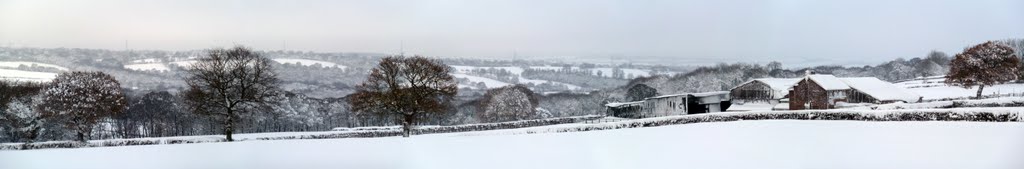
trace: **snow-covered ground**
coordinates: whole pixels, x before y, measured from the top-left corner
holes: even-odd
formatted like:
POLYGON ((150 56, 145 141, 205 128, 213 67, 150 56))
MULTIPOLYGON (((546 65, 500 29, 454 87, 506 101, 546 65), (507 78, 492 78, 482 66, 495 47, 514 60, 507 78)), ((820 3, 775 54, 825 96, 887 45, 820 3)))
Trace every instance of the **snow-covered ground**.
MULTIPOLYGON (((916 94, 920 95, 926 100, 965 98, 974 97, 977 93, 977 87, 965 88, 947 85, 943 83, 944 78, 940 77, 929 77, 927 78, 922 78, 919 80, 913 80, 896 83, 897 86, 901 86, 916 94)), ((1024 84, 997 84, 999 85, 986 86, 983 91, 983 95, 999 95, 1004 96, 1008 95, 1017 96, 1024 96, 1024 84)))
POLYGON ((767 103, 759 102, 757 103, 746 103, 742 104, 734 103, 725 111, 734 112, 749 112, 751 111, 756 112, 760 111, 761 112, 765 111, 782 110, 788 110, 788 103, 780 103, 773 106, 773 105, 767 103))
POLYGON ((15 61, 0 61, 0 67, 7 68, 17 68, 21 66, 32 67, 32 66, 45 67, 52 68, 63 71, 67 71, 68 69, 62 66, 51 64, 35 62, 15 61))
POLYGON ((199 61, 195 60, 183 60, 181 61, 177 61, 171 62, 168 64, 175 65, 181 67, 186 67, 190 66, 195 63, 199 61))
MULTIPOLYGON (((925 100, 936 99, 959 98, 975 97, 977 93, 977 87, 967 88, 943 85, 941 86, 911 88, 907 89, 911 91, 917 93, 922 96, 925 100)), ((1024 95, 1024 84, 998 84, 1000 85, 988 86, 983 89, 983 95, 1024 95)))
POLYGON ((845 109, 875 110, 886 110, 909 109, 938 109, 956 107, 1012 107, 1024 105, 1024 97, 998 97, 996 98, 992 98, 972 100, 968 99, 961 100, 935 101, 919 103, 893 103, 877 105, 869 104, 865 104, 861 106, 852 106, 845 109))
POLYGON ((421 135, 410 138, 390 137, 380 138, 258 141, 226 143, 31 150, 25 151, 0 151, 0 167, 22 169, 45 168, 102 168, 106 169, 127 168, 247 168, 517 168, 807 168, 891 168, 895 169, 918 168, 940 169, 947 168, 1023 168, 1024 161, 1019 160, 1024 154, 1024 123, 1009 122, 997 123, 971 122, 870 122, 848 121, 748 121, 683 125, 571 133, 469 136, 464 133, 421 135))
POLYGON ((140 71, 166 71, 170 70, 168 66, 162 63, 141 63, 137 64, 128 64, 124 65, 125 70, 126 69, 140 71))
MULTIPOLYGON (((471 75, 460 73, 452 73, 451 75, 455 78, 466 78, 471 84, 459 84, 459 88, 476 88, 474 85, 481 82, 489 89, 497 88, 512 85, 512 83, 505 82, 498 80, 490 78, 471 75)), ((518 83, 523 84, 532 84, 537 85, 546 83, 550 83, 564 85, 570 90, 578 90, 582 88, 582 87, 575 85, 564 83, 545 80, 528 79, 520 76, 518 78, 518 83)))
MULTIPOLYGON (((450 74, 455 78, 465 78, 469 80, 469 82, 474 83, 482 83, 488 88, 497 88, 509 85, 511 85, 512 84, 493 79, 489 78, 470 75, 458 73, 452 73, 454 74, 450 74)), ((472 84, 459 84, 459 87, 466 87, 473 88, 472 84)))
POLYGON ((52 80, 56 77, 57 73, 27 71, 19 70, 4 69, 0 69, 0 80, 22 81, 31 82, 47 82, 52 80))

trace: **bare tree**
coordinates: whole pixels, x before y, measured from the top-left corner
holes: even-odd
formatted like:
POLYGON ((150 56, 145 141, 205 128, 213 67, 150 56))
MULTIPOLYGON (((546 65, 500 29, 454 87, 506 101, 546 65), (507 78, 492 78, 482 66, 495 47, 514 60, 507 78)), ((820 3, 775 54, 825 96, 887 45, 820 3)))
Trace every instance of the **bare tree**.
POLYGON ((48 116, 52 116, 66 119, 66 126, 76 132, 76 140, 84 142, 91 134, 94 126, 100 118, 106 117, 122 112, 126 104, 126 100, 119 82, 113 77, 107 74, 100 72, 88 72, 74 71, 76 72, 61 73, 53 80, 52 84, 43 91, 43 103, 38 107, 48 116))
POLYGON ((942 66, 939 64, 946 64, 944 63, 938 63, 935 61, 944 60, 941 58, 948 58, 948 55, 942 52, 938 51, 931 51, 926 58, 921 61, 917 67, 922 78, 923 77, 927 77, 939 74, 944 71, 942 66))
POLYGON ((777 61, 772 61, 768 63, 766 67, 769 71, 772 71, 782 69, 782 63, 777 61))
POLYGON ((417 118, 429 113, 442 113, 452 107, 451 102, 456 94, 457 90, 456 82, 450 74, 452 68, 435 59, 430 59, 418 56, 411 57, 391 56, 382 59, 377 67, 373 68, 365 81, 357 87, 357 91, 349 98, 353 111, 391 115, 403 125, 403 137, 411 135, 412 125, 416 124, 417 118))
POLYGON ((629 101, 640 101, 645 99, 651 97, 657 96, 658 94, 657 90, 644 84, 636 84, 628 89, 626 95, 626 100, 629 101))
POLYGON ((969 48, 957 55, 950 63, 950 70, 947 75, 945 83, 956 86, 967 88, 978 85, 977 98, 981 98, 984 87, 1017 79, 1020 68, 1020 58, 1014 55, 1013 49, 1007 46, 997 43, 989 41, 969 48))
POLYGON ((183 96, 191 111, 198 114, 211 116, 224 125, 223 131, 227 141, 233 141, 232 135, 236 122, 241 114, 264 113, 270 112, 271 107, 274 102, 270 100, 279 95, 277 74, 272 71, 271 60, 254 51, 244 47, 240 46, 228 49, 213 49, 208 51, 207 57, 201 58, 195 63, 189 66, 185 80, 189 88, 184 92, 183 96))
POLYGON ((488 90, 481 100, 477 109, 477 115, 479 120, 485 122, 496 122, 522 120, 532 119, 537 117, 535 111, 539 103, 539 100, 535 93, 525 86, 520 84, 509 86, 488 90))

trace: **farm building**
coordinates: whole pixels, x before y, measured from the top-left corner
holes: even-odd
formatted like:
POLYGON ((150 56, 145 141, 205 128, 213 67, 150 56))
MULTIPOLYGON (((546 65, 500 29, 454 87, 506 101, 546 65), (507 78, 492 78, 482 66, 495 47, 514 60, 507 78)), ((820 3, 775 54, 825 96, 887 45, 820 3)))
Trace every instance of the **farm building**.
POLYGON ((794 85, 792 89, 789 93, 789 100, 790 110, 815 109, 829 109, 834 108, 836 102, 841 101, 845 101, 846 95, 849 91, 850 87, 845 85, 843 81, 836 77, 831 75, 807 75, 794 85))
POLYGON ((694 114, 725 111, 731 104, 731 99, 728 92, 724 91, 718 92, 694 93, 658 96, 647 98, 642 101, 618 103, 609 103, 605 105, 609 115, 617 117, 633 118, 650 117, 670 115, 694 114))
POLYGON ((802 79, 799 78, 763 78, 751 80, 733 88, 730 91, 731 98, 736 102, 765 102, 778 101, 787 97, 790 88, 802 79))
POLYGON ((835 108, 838 103, 881 103, 904 102, 916 102, 920 100, 920 96, 909 92, 904 89, 872 77, 839 78, 829 75, 815 74, 817 75, 808 75, 801 79, 793 86, 789 92, 789 106, 790 110, 812 109, 828 109, 835 108))
POLYGON ((841 80, 853 89, 848 95, 847 103, 879 103, 881 104, 899 102, 908 102, 908 103, 921 101, 922 97, 894 84, 872 77, 857 77, 853 78, 841 78, 841 80))
POLYGON ((607 109, 608 116, 619 117, 630 117, 638 112, 642 111, 643 105, 643 101, 638 101, 634 102, 611 103, 605 105, 607 109))

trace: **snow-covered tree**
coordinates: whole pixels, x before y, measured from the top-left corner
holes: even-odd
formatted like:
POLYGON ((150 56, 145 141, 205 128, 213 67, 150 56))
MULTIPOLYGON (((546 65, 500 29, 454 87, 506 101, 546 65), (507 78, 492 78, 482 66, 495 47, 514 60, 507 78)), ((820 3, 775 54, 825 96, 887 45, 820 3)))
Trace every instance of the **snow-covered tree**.
POLYGON ((921 59, 917 67, 919 74, 923 77, 938 75, 947 72, 946 68, 942 66, 948 64, 948 55, 942 52, 938 51, 931 51, 925 59, 921 59))
POLYGON ((113 77, 102 72, 91 72, 73 71, 59 74, 47 88, 43 92, 43 103, 39 106, 41 111, 49 116, 66 119, 66 126, 70 129, 76 131, 76 140, 84 142, 91 134, 93 128, 99 119, 122 112, 126 104, 126 100, 119 82, 113 77))
POLYGON ((403 126, 403 137, 411 136, 412 125, 419 123, 418 119, 430 114, 443 113, 449 109, 457 92, 457 83, 449 73, 452 72, 452 67, 446 65, 439 60, 416 56, 412 57, 392 56, 383 58, 376 67, 372 69, 368 77, 349 98, 353 110, 362 113, 382 114, 388 117, 395 117, 403 126))
POLYGON ((626 78, 626 76, 624 72, 621 68, 617 67, 616 67, 612 69, 612 77, 618 79, 622 79, 626 78))
MULTIPOLYGON (((1023 59, 1024 59, 1024 39, 1006 39, 1008 40, 999 41, 1002 43, 1014 49, 1014 55, 1023 59)), ((1019 72, 1018 80, 1024 80, 1024 72, 1021 72, 1020 74, 1019 72)), ((1021 62, 1021 67, 1024 67, 1024 62, 1021 62)), ((1024 69, 1020 70, 1024 71, 1024 69)))
POLYGON ((777 61, 772 61, 766 65, 766 68, 770 71, 772 71, 782 69, 782 63, 777 61))
POLYGON ((656 89, 646 85, 647 84, 636 84, 629 88, 626 93, 625 99, 628 101, 638 101, 642 100, 646 98, 653 97, 658 95, 658 93, 656 89))
POLYGON ((271 67, 272 61, 261 54, 245 47, 238 46, 230 49, 214 49, 209 51, 206 57, 201 58, 188 68, 185 80, 189 87, 184 93, 185 103, 189 105, 191 111, 198 114, 210 116, 224 125, 224 133, 227 141, 233 141, 232 134, 235 129, 235 122, 243 115, 258 113, 268 113, 275 102, 273 100, 280 93, 277 75, 271 67))
POLYGON ((954 59, 950 62, 950 70, 947 75, 946 84, 968 88, 978 85, 978 89, 976 97, 981 98, 984 87, 1010 81, 1017 79, 1020 72, 1020 58, 1014 55, 1013 49, 1005 45, 989 41, 966 49, 961 53, 956 55, 954 59))
POLYGON ((484 122, 494 122, 511 121, 532 119, 537 117, 535 111, 538 105, 538 98, 532 91, 525 86, 521 85, 513 85, 489 90, 483 97, 478 109, 478 118, 484 122))
POLYGON ((20 83, 16 82, 0 81, 0 111, 0 137, 10 139, 7 141, 22 142, 30 142, 35 140, 38 136, 43 127, 45 118, 40 112, 36 110, 36 105, 41 102, 38 94, 41 90, 44 84, 34 83, 20 83))
POLYGON ((38 136, 42 129, 45 119, 43 115, 33 107, 40 102, 40 97, 27 97, 25 98, 17 98, 10 101, 0 113, 0 127, 5 133, 6 137, 10 138, 15 142, 33 142, 38 136))

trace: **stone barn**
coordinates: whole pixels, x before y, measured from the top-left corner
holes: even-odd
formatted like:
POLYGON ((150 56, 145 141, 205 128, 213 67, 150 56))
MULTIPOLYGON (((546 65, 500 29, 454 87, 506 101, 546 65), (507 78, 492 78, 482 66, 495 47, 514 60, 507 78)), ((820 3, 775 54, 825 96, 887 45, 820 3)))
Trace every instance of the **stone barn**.
POLYGON ((825 75, 817 74, 813 75, 807 75, 795 84, 789 94, 789 110, 816 109, 830 109, 835 107, 835 103, 841 101, 845 101, 846 95, 850 89, 843 81, 836 77, 831 75, 825 75))
POLYGON ((730 91, 730 95, 734 102, 738 102, 742 103, 747 102, 777 102, 782 99, 787 98, 790 88, 802 79, 800 78, 762 78, 748 81, 731 89, 730 91))
POLYGON ((865 103, 880 104, 898 102, 919 102, 921 97, 895 85, 878 79, 873 77, 838 78, 832 75, 814 74, 816 75, 808 75, 798 81, 789 92, 789 106, 790 110, 814 109, 831 109, 842 103, 865 103))

